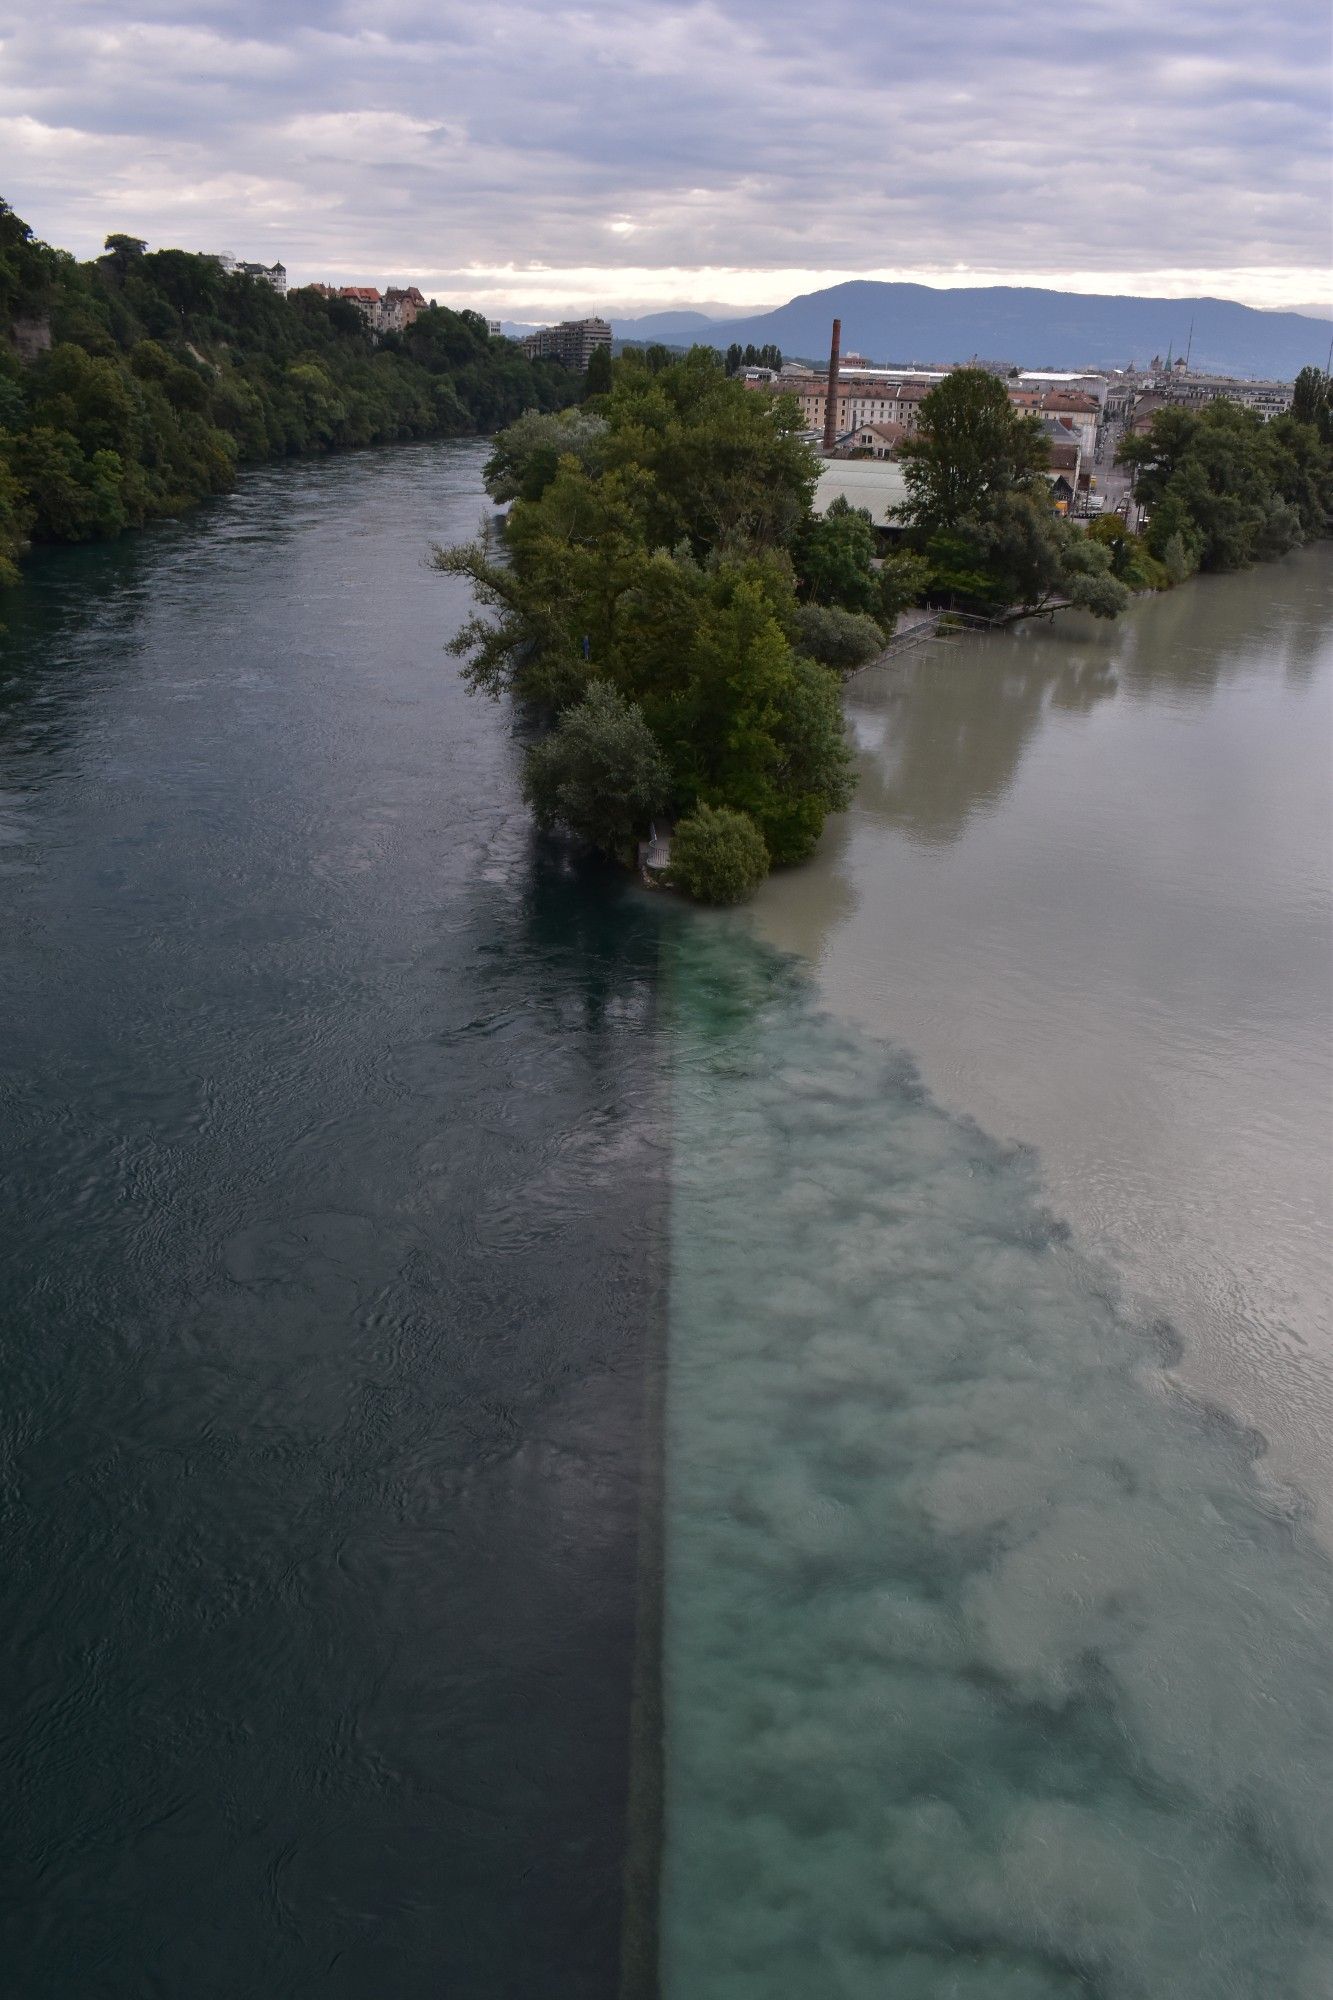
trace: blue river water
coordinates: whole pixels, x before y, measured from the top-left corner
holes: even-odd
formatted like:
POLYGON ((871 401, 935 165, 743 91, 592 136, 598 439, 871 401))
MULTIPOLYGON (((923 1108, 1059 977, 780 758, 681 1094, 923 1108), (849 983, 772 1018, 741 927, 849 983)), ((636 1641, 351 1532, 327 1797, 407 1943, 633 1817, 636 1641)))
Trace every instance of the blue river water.
POLYGON ((1329 1891, 1333 1575, 1294 1490, 1255 1476, 1255 1437, 1171 1383, 1182 1337, 1126 1304, 1115 1262, 1053 1212, 1040 1158, 936 1102, 888 1022, 868 1026, 744 919, 685 912, 533 838, 518 799, 519 742, 509 712, 466 697, 442 649, 466 606, 425 552, 476 527, 483 445, 405 447, 261 473, 196 517, 109 548, 48 556, 6 604, 0 644, 0 1098, 6 1255, 0 1282, 4 1766, 12 1853, 2 1938, 7 1990, 28 2000, 82 1993, 673 2000, 1326 2000, 1333 1987, 1329 1891))

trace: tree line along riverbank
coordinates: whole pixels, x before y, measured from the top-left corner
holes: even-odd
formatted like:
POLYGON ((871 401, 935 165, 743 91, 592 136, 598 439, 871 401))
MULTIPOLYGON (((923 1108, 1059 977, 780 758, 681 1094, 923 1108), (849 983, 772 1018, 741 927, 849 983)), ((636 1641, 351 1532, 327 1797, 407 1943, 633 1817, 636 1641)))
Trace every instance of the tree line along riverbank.
POLYGON ((39 241, 8 205, 0 201, 0 585, 13 582, 29 545, 106 539, 154 518, 173 515, 232 485, 239 468, 278 458, 390 441, 493 432, 529 408, 556 410, 581 393, 580 379, 555 362, 530 362, 513 343, 491 336, 477 314, 428 308, 408 331, 373 340, 355 305, 307 289, 280 296, 264 283, 223 269, 215 259, 172 248, 149 253, 134 238, 108 238, 108 255, 86 264, 39 241))
POLYGON ((1327 530, 1333 514, 1333 442, 1326 380, 1306 384, 1299 413, 1267 424, 1235 405, 1163 413, 1129 448, 1150 519, 1140 535, 1116 517, 1080 527, 1055 514, 1043 474, 1047 448, 1036 422, 1013 411, 1000 381, 982 369, 954 370, 923 403, 918 438, 903 449, 908 492, 903 543, 881 555, 869 514, 836 500, 822 518, 811 511, 818 461, 802 439, 796 404, 745 389, 709 348, 681 358, 628 351, 615 363, 609 389, 570 411, 526 414, 499 437, 485 474, 492 498, 509 507, 504 533, 436 553, 439 568, 470 580, 477 608, 451 645, 475 691, 515 696, 548 726, 526 756, 525 791, 541 825, 562 827, 613 857, 628 861, 653 818, 675 821, 670 870, 677 885, 704 901, 737 902, 774 866, 799 862, 811 852, 828 813, 846 806, 853 786, 841 712, 841 678, 881 652, 901 610, 918 602, 986 615, 1066 604, 1112 619, 1135 592, 1278 555, 1327 530))

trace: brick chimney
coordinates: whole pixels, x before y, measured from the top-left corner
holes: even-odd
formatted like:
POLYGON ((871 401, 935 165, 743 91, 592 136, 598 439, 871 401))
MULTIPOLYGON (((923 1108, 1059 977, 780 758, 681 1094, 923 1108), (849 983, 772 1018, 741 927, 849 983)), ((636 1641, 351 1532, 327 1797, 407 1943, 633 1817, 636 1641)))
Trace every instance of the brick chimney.
POLYGON ((837 411, 839 382, 841 321, 835 317, 832 326, 823 443, 823 451, 826 456, 831 455, 835 447, 837 436, 837 411))

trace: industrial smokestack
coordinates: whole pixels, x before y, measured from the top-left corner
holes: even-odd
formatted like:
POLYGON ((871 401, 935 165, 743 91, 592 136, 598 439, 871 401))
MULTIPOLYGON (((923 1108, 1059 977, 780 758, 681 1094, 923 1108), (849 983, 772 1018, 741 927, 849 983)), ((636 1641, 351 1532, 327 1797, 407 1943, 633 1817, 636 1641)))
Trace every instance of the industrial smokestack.
POLYGON ((831 455, 835 447, 837 435, 837 410, 840 364, 840 343, 841 321, 835 317, 832 326, 823 443, 824 455, 831 455))

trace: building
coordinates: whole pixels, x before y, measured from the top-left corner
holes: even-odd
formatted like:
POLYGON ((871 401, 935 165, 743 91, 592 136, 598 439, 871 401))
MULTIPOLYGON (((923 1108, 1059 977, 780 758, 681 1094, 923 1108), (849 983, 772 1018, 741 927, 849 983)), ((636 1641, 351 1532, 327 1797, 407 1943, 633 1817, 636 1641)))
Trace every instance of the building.
POLYGON ((339 289, 338 296, 358 309, 370 329, 377 330, 383 301, 379 289, 369 286, 344 286, 339 289))
POLYGON ((1059 426, 1077 437, 1084 462, 1091 465, 1095 453, 1102 408, 1093 396, 1080 392, 1052 390, 1042 396, 1038 412, 1043 419, 1054 419, 1059 426))
POLYGON ((597 316, 581 320, 562 322, 555 326, 544 328, 524 338, 519 344, 530 359, 548 358, 556 360, 575 372, 585 373, 593 352, 601 346, 610 351, 613 336, 610 324, 597 316))
POLYGON ((204 253, 226 273, 241 275, 267 283, 276 293, 285 294, 288 289, 286 267, 279 261, 267 267, 261 263, 239 260, 232 256, 214 253, 204 253))
MULTIPOLYGON (((893 423, 908 434, 915 429, 919 408, 935 382, 944 379, 943 372, 909 376, 906 371, 866 370, 851 367, 839 370, 834 429, 839 435, 873 423, 893 423)), ((829 384, 825 375, 803 370, 782 372, 773 383, 750 383, 746 385, 769 388, 796 397, 805 425, 823 434, 829 384)))
POLYGON ((427 308, 427 301, 417 286, 413 285, 405 288, 388 287, 381 298, 375 325, 380 332, 406 331, 413 325, 419 314, 427 308))
POLYGON ((905 524, 896 517, 896 510, 907 502, 908 490, 903 468, 892 461, 876 462, 864 459, 827 458, 821 463, 811 509, 816 516, 824 516, 834 499, 841 498, 854 508, 867 510, 879 537, 885 540, 905 533, 905 524))
POLYGON ((1107 374, 1095 371, 1019 370, 1016 387, 1034 390, 1043 395, 1052 391, 1090 395, 1095 399, 1100 410, 1105 406, 1111 381, 1107 374))
POLYGON ((838 439, 839 450, 845 448, 855 455, 882 459, 895 456, 899 446, 911 433, 901 425, 891 421, 871 423, 855 429, 838 439))
POLYGON ((1217 400, 1229 400, 1256 411, 1265 420, 1290 410, 1294 392, 1294 383, 1209 376, 1183 371, 1178 367, 1162 374, 1153 385, 1155 392, 1171 405, 1197 409, 1217 400))

